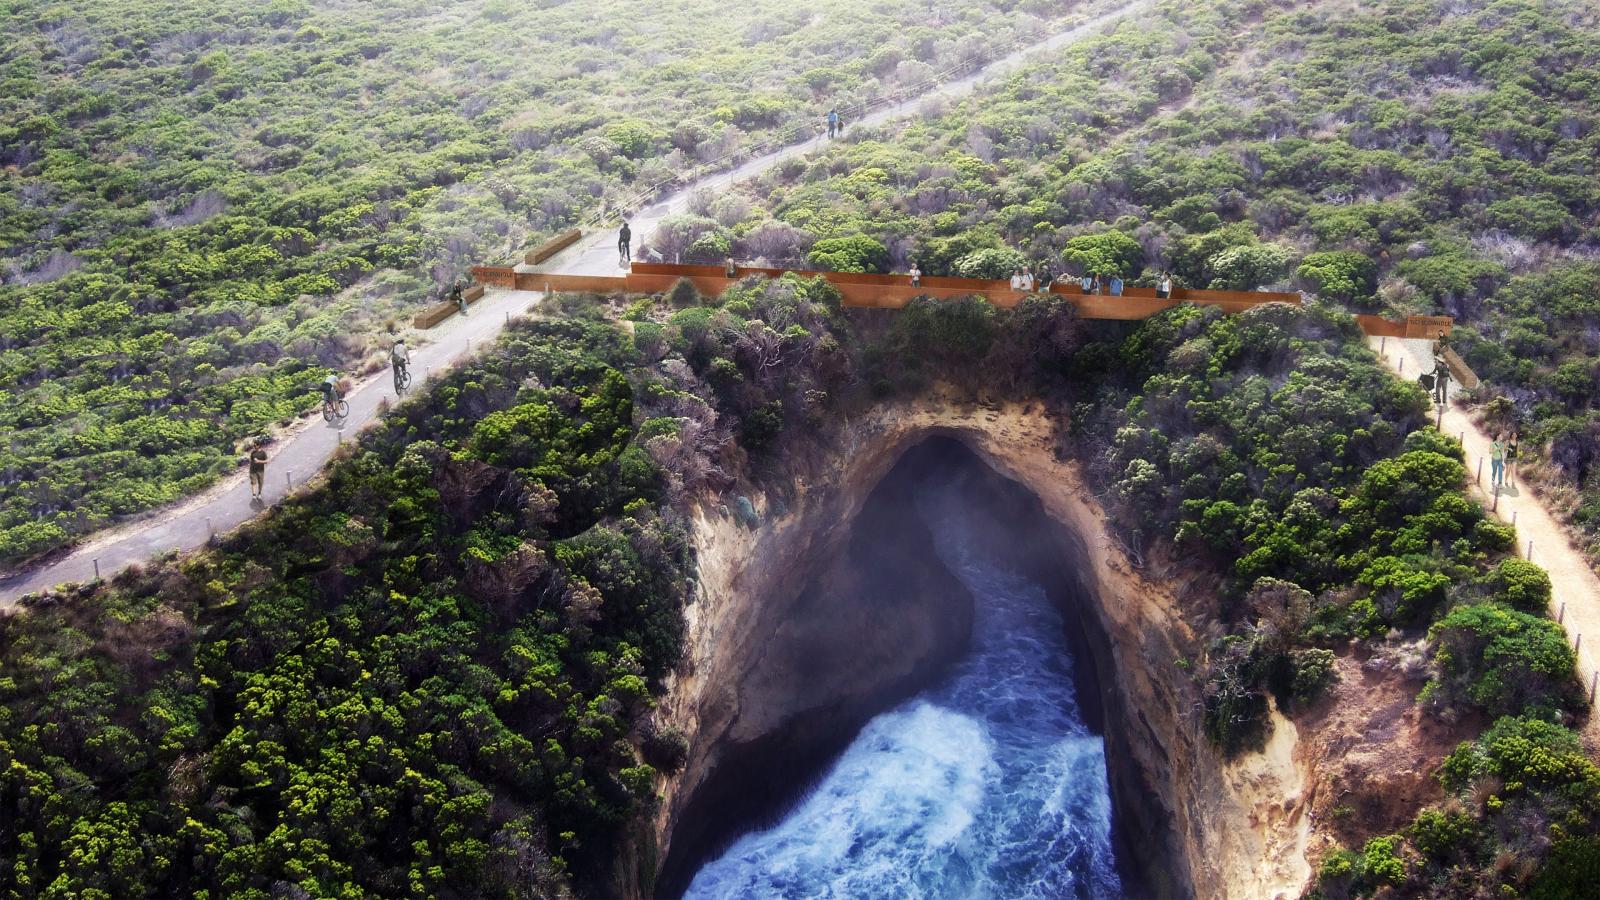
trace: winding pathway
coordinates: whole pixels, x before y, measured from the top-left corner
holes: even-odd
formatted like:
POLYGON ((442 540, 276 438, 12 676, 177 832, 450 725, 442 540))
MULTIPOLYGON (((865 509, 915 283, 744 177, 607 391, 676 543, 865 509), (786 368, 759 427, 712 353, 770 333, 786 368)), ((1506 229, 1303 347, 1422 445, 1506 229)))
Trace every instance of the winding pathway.
MULTIPOLYGON (((62 555, 39 566, 0 578, 0 608, 11 606, 24 596, 62 584, 112 576, 131 564, 143 562, 168 551, 193 549, 245 522, 317 475, 343 439, 376 420, 394 395, 388 371, 361 382, 348 396, 351 411, 341 431, 315 417, 279 442, 267 467, 264 503, 252 503, 243 469, 189 500, 94 535, 62 555)), ((490 288, 465 317, 455 315, 426 333, 429 342, 412 352, 413 392, 424 382, 427 371, 453 364, 494 339, 510 318, 535 308, 543 294, 490 288)), ((1071 28, 998 59, 964 77, 944 83, 899 104, 844 124, 851 130, 909 117, 927 100, 967 96, 983 81, 1020 70, 1034 54, 1061 48, 1150 7, 1155 0, 1134 0, 1115 6, 1071 28)), ((664 218, 687 210, 692 195, 705 190, 718 191, 759 175, 778 164, 820 148, 821 138, 790 145, 751 159, 734 168, 694 180, 630 217, 636 247, 649 237, 664 218)), ((616 249, 617 228, 594 232, 537 268, 520 265, 518 269, 578 275, 613 275, 620 270, 616 249)))
MULTIPOLYGON (((1517 536, 1516 554, 1542 567, 1549 574, 1553 588, 1550 615, 1559 619, 1567 631, 1569 643, 1578 643, 1578 672, 1585 692, 1600 684, 1600 579, 1583 554, 1574 547, 1567 531, 1549 512, 1527 485, 1513 476, 1497 500, 1489 487, 1492 438, 1473 422, 1462 408, 1448 403, 1442 417, 1442 432, 1461 439, 1465 453, 1471 493, 1501 521, 1515 525, 1517 536)), ((1433 369, 1432 343, 1426 340, 1369 338, 1369 343, 1396 376, 1410 380, 1433 369)), ((1591 715, 1582 736, 1591 753, 1600 752, 1600 715, 1591 715)))

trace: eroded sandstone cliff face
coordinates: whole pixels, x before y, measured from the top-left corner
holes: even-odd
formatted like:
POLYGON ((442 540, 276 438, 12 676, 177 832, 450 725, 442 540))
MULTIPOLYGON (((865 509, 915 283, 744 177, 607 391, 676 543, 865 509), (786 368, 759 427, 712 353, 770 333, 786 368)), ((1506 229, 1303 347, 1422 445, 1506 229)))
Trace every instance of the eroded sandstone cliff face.
MULTIPOLYGON (((661 703, 660 720, 690 736, 690 758, 681 773, 668 780, 648 843, 654 843, 658 882, 633 887, 639 894, 681 891, 702 859, 773 798, 835 753, 866 719, 923 686, 961 650, 972 604, 937 566, 924 566, 925 581, 898 585, 886 603, 860 604, 864 590, 881 597, 886 586, 865 584, 842 550, 868 498, 910 448, 936 435, 960 440, 994 470, 1031 491, 1050 520, 1069 619, 1081 621, 1097 678, 1121 856, 1138 866, 1137 879, 1159 896, 1240 897, 1298 896, 1312 874, 1305 856, 1311 783, 1293 725, 1279 716, 1267 751, 1225 764, 1201 733, 1198 693, 1184 663, 1197 657, 1202 643, 1196 628, 1205 603, 1180 604, 1186 585, 1153 583, 1132 568, 1112 537, 1075 464, 1057 459, 1049 421, 1026 410, 957 407, 931 401, 909 407, 888 408, 844 428, 831 471, 799 485, 783 506, 755 497, 763 522, 752 530, 708 507, 695 520, 701 589, 688 614, 686 661, 661 703)), ((915 553, 915 540, 891 545, 915 553)))

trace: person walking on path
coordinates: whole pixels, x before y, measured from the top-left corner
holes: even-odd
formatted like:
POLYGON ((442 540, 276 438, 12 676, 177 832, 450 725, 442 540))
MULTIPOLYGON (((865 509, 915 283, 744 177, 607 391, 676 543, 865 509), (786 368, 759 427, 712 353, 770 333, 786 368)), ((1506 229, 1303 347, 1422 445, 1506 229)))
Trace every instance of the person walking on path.
POLYGON ((836 109, 832 107, 827 115, 827 133, 829 139, 833 139, 841 132, 841 121, 836 109))
POLYGON ((1444 355, 1444 345, 1442 341, 1435 344, 1434 365, 1434 398, 1436 403, 1442 406, 1448 402, 1448 390, 1451 377, 1448 363, 1444 355))
POLYGON ((270 460, 263 439, 258 439, 248 454, 249 478, 253 500, 260 500, 264 489, 264 476, 266 463, 270 460))
POLYGON ((1506 472, 1503 482, 1509 485, 1515 477, 1515 471, 1517 460, 1520 454, 1519 437, 1518 432, 1514 431, 1510 434, 1505 450, 1506 472))
POLYGON ((1498 489, 1504 485, 1505 477, 1506 446, 1500 433, 1496 433, 1491 444, 1491 489, 1498 489))
POLYGON ((630 267, 631 253, 631 230, 629 224, 625 219, 619 231, 618 241, 619 261, 619 267, 626 269, 630 267))

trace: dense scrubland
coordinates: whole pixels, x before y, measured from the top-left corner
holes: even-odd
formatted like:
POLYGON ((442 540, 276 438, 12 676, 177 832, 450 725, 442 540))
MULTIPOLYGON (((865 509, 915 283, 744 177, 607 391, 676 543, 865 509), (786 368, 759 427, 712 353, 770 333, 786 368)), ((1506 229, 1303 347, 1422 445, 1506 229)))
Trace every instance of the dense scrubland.
MULTIPOLYGON (((649 713, 678 655, 694 573, 684 534, 688 503, 761 489, 780 499, 792 459, 827 451, 831 421, 950 381, 977 396, 1042 400, 1065 422, 1060 450, 1083 460, 1132 559, 1181 558, 1220 585, 1216 638, 1192 664, 1207 732, 1225 753, 1246 752, 1266 736, 1269 697, 1292 717, 1319 701, 1342 653, 1384 661, 1432 716, 1482 731, 1439 762, 1443 799, 1394 834, 1356 834, 1321 863, 1320 895, 1582 896, 1600 865, 1600 773, 1569 728, 1588 713, 1561 630, 1545 616, 1549 579, 1510 554, 1512 535, 1466 498, 1460 447, 1427 428, 1423 392, 1385 377, 1344 310, 1443 311, 1464 318, 1462 350, 1489 380, 1482 412, 1522 426, 1549 489, 1588 529, 1595 475, 1595 77, 1592 10, 1574 2, 1389 0, 1295 6, 1164 3, 1143 28, 1112 33, 913 126, 787 167, 743 197, 708 198, 652 241, 663 249, 847 268, 995 274, 1027 261, 1211 286, 1302 285, 1326 302, 1230 317, 1182 308, 1140 325, 1083 324, 1061 300, 1038 296, 1009 312, 978 302, 916 303, 891 320, 843 315, 827 285, 788 278, 702 299, 686 287, 622 307, 571 297, 413 399, 331 466, 326 482, 197 556, 40 599, 0 626, 0 885, 18 897, 433 893, 491 897, 603 890, 685 745, 649 713)), ((226 467, 228 440, 291 413, 311 377, 364 351, 343 329, 376 327, 483 247, 562 223, 676 152, 673 92, 692 82, 736 112, 765 85, 785 111, 903 75, 848 61, 853 41, 908 48, 916 28, 819 36, 827 22, 772 8, 660 19, 692 66, 626 51, 631 32, 576 6, 314 7, 290 3, 201 13, 10 3, 4 66, 6 179, 0 382, 12 399, 0 494, 10 559, 176 493, 226 467), (627 102, 653 136, 649 157, 587 152, 627 102), (797 24, 745 48, 700 39, 752 29, 759 18, 797 24), (202 435, 189 444, 136 443, 179 425, 202 435), (277 253, 243 278, 234 264, 270 247, 277 253), (235 65, 238 95, 205 86, 235 65), (566 22, 563 40, 533 44, 548 21, 566 22), (817 88, 806 74, 821 66, 845 73, 817 88), (561 195, 572 203, 552 212, 526 199, 561 195), (525 59, 562 72, 557 92, 525 59), (314 188, 330 205, 281 203, 314 188), (225 59, 194 69, 229 34, 225 59)), ((959 17, 928 25, 937 53, 958 53, 959 17)), ((1027 6, 993 14, 998 27, 1032 23, 1027 6)))
POLYGON ((852 144, 777 170, 738 201, 724 199, 670 225, 666 243, 830 268, 901 271, 915 258, 925 273, 1003 277, 1021 264, 1120 275, 1147 285, 1164 269, 1193 288, 1300 288, 1359 312, 1454 315, 1457 348, 1487 383, 1471 399, 1492 431, 1519 431, 1533 458, 1521 468, 1600 560, 1600 154, 1600 13, 1589 3, 1535 0, 1381 0, 1370 3, 1159 3, 1156 14, 1084 42, 981 95, 910 125, 852 137, 852 144))
POLYGON ((1083 457, 1134 560, 1180 555, 1223 585, 1215 642, 1192 663, 1208 732, 1226 753, 1245 751, 1264 737, 1269 693, 1291 714, 1319 700, 1339 653, 1390 654, 1433 716, 1495 724, 1441 763, 1449 799, 1397 835, 1377 835, 1325 863, 1321 888, 1331 897, 1388 888, 1442 896, 1559 891, 1595 860, 1600 774, 1566 726, 1585 713, 1569 647, 1543 611, 1549 579, 1509 554, 1513 535, 1466 498, 1459 446, 1427 428, 1422 390, 1386 377, 1348 316, 1325 306, 1266 308, 1233 319, 1189 307, 1138 325, 1080 323, 1063 299, 1039 296, 1008 312, 979 301, 917 303, 892 319, 845 317, 828 285, 785 277, 702 299, 687 287, 622 306, 569 297, 549 317, 517 325, 483 357, 412 399, 332 465, 325 482, 207 551, 31 602, 26 614, 0 620, 0 879, 16 894, 80 895, 446 893, 491 897, 606 892, 634 864, 647 884, 650 854, 622 853, 655 803, 661 777, 684 762, 685 736, 657 725, 649 713, 679 655, 694 571, 684 534, 689 506, 708 501, 759 528, 743 493, 760 488, 779 506, 798 462, 829 452, 833 421, 940 384, 979 398, 1043 400, 1066 424, 1059 451, 1083 457))
POLYGON ((61 545, 89 530, 190 493, 230 469, 235 442, 310 407, 311 387, 329 371, 359 367, 387 329, 475 262, 498 256, 665 178, 730 156, 793 123, 921 81, 937 69, 984 55, 992 42, 1036 35, 1072 9, 1069 3, 896 0, 875 4, 615 0, 603 3, 252 2, 153 4, 137 0, 12 0, 0 8, 0 312, 0 567, 61 545))

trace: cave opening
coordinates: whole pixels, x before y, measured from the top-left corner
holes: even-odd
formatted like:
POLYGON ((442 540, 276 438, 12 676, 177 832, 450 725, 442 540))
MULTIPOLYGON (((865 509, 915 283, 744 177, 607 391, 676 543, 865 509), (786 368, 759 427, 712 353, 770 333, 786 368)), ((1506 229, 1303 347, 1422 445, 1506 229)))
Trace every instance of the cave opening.
POLYGON ((805 708, 757 738, 724 748, 678 817, 656 887, 663 895, 813 894, 825 888, 848 893, 996 893, 1015 895, 1031 885, 1052 896, 1172 894, 1170 842, 1139 796, 1149 779, 1108 748, 1107 724, 1118 723, 1110 652, 1091 605, 1097 601, 1077 569, 1085 551, 1026 488, 997 473, 956 436, 934 435, 908 449, 869 494, 837 550, 821 564, 794 605, 791 653, 772 653, 769 677, 820 686, 805 708), (827 687, 843 658, 874 682, 848 696, 830 696, 827 687), (822 640, 840 654, 815 651, 822 640))

